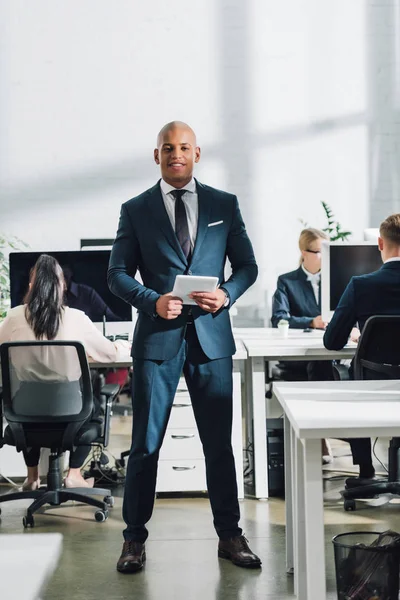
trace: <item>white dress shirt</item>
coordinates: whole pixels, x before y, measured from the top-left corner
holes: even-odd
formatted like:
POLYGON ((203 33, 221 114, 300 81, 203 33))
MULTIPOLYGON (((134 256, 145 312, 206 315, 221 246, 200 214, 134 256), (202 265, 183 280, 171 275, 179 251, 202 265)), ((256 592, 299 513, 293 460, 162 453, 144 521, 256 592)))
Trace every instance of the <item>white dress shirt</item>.
MULTIPOLYGON (((193 177, 190 182, 183 188, 185 192, 182 197, 183 202, 185 206, 188 223, 189 234, 192 253, 195 244, 197 232, 198 220, 198 196, 195 181, 193 177)), ((171 192, 178 188, 176 188, 167 183, 162 178, 160 185, 165 207, 167 212, 174 232, 175 232, 175 199, 171 193, 171 192)))
MULTIPOLYGON (((185 192, 182 197, 185 206, 188 223, 189 234, 192 253, 193 251, 196 239, 198 224, 198 196, 195 181, 193 177, 190 182, 183 188, 185 192)), ((177 189, 161 179, 160 185, 165 207, 167 212, 174 232, 175 232, 175 197, 170 193, 177 189)), ((224 307, 228 307, 230 303, 230 300, 226 292, 227 297, 224 303, 224 307)))
POLYGON ((393 257, 388 259, 383 263, 385 264, 391 262, 393 262, 400 261, 400 257, 393 257))
POLYGON ((319 301, 319 290, 321 275, 320 271, 314 274, 309 272, 304 266, 303 263, 301 266, 304 272, 307 276, 307 281, 310 281, 314 292, 316 303, 317 301, 317 305, 319 301))

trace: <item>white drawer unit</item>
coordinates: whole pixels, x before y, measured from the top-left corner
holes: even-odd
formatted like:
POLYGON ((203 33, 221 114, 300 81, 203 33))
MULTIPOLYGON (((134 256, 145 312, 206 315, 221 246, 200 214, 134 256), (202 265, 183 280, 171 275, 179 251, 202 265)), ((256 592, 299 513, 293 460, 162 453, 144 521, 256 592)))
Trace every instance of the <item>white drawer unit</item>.
POLYGON ((170 420, 169 418, 168 428, 176 429, 177 428, 196 428, 196 424, 190 399, 189 395, 187 394, 184 396, 175 397, 175 399, 171 409, 170 420))
POLYGON ((156 492, 186 492, 206 490, 205 463, 201 444, 194 416, 190 397, 184 379, 181 379, 178 386, 160 454, 156 487, 156 492))
POLYGON ((205 464, 204 459, 191 460, 187 459, 179 459, 175 460, 159 460, 158 472, 156 488, 157 492, 174 492, 207 491, 205 468, 205 464))
POLYGON ((160 453, 160 460, 168 460, 184 458, 187 459, 203 459, 203 454, 202 445, 196 428, 188 429, 173 429, 168 427, 160 453))
MULTIPOLYGON (((200 492, 206 490, 205 463, 202 446, 197 429, 190 397, 185 380, 181 378, 179 382, 160 454, 156 487, 156 492, 200 492)), ((232 443, 236 466, 239 498, 244 498, 242 443, 241 400, 241 376, 240 369, 234 361, 233 378, 234 387, 233 400, 233 420, 232 443)))
POLYGON ((181 377, 178 384, 177 390, 177 394, 181 392, 182 391, 186 391, 187 393, 187 385, 185 380, 184 377, 181 377))

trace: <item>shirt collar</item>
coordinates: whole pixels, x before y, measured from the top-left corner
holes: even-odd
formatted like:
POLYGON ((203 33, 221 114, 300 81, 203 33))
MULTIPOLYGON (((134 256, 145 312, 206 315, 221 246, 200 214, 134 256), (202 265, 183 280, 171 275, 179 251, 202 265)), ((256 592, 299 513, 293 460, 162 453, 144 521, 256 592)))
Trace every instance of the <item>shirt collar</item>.
POLYGON ((393 257, 388 259, 383 263, 386 264, 390 262, 395 262, 400 261, 400 257, 393 257))
MULTIPOLYGON (((174 187, 169 184, 162 179, 161 180, 160 185, 162 192, 166 195, 177 188, 174 187)), ((196 192, 196 183, 194 178, 192 177, 191 181, 183 188, 185 192, 194 193, 196 192)))
POLYGON ((310 273, 304 266, 302 263, 301 267, 307 277, 307 281, 309 281, 319 283, 320 281, 321 276, 321 272, 320 271, 314 274, 310 273))

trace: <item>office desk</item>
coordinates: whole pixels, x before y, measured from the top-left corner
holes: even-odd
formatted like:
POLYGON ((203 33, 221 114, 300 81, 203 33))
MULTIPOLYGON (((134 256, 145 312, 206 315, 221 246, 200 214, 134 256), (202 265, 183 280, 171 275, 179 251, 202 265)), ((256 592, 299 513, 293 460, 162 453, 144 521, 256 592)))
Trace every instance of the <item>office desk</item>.
POLYGON ((300 600, 324 600, 326 596, 323 495, 320 438, 325 437, 344 438, 353 437, 398 436, 400 428, 400 381, 288 382, 275 384, 275 393, 285 413, 285 442, 286 520, 287 566, 289 572, 294 566, 295 582, 295 592, 300 600))
MULTIPOLYGON (((235 339, 236 347, 236 352, 233 358, 233 413, 232 436, 232 444, 235 460, 238 490, 238 497, 243 499, 244 495, 243 464, 243 446, 242 423, 242 403, 241 380, 241 375, 243 363, 247 358, 247 351, 240 339, 235 339)), ((132 366, 132 359, 127 356, 114 363, 105 363, 89 362, 90 368, 126 368, 132 366)), ((162 474, 159 468, 159 479, 162 474)))
POLYGON ((12 535, 4 534, 0 535, 0 587, 2 600, 38 600, 46 584, 56 567, 61 553, 62 545, 62 535, 58 533, 50 534, 18 534, 12 535))
MULTIPOLYGON (((108 363, 92 361, 91 359, 89 362, 89 368, 128 368, 132 366, 132 359, 130 355, 125 356, 121 356, 117 361, 108 363)), ((236 353, 233 357, 234 362, 244 360, 247 358, 247 352, 245 347, 243 343, 240 338, 235 336, 236 349, 236 353)))
POLYGON ((322 339, 324 331, 315 330, 308 333, 294 329, 288 331, 288 338, 283 338, 277 328, 239 328, 234 330, 235 337, 241 338, 247 350, 248 358, 245 364, 245 374, 246 396, 248 411, 246 417, 248 428, 252 427, 254 454, 254 465, 255 497, 259 499, 268 498, 268 463, 266 437, 266 422, 267 414, 265 396, 265 363, 272 360, 299 361, 348 359, 353 357, 357 346, 351 343, 340 351, 329 351, 324 348, 322 339))

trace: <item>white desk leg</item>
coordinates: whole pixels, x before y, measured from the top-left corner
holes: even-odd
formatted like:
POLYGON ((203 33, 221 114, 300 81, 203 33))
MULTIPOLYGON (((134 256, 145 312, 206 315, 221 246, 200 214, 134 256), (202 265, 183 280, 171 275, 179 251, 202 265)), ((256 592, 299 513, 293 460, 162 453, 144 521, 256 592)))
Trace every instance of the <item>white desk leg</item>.
MULTIPOLYGON (((300 600, 312 600, 308 597, 307 590, 307 583, 306 570, 307 564, 304 549, 306 535, 305 512, 304 467, 304 453, 302 441, 296 437, 295 440, 295 471, 296 471, 294 492, 296 509, 295 510, 295 519, 294 523, 295 533, 294 571, 295 579, 294 583, 296 597, 300 600)), ((322 598, 317 599, 322 600, 322 598)))
POLYGON ((298 586, 299 570, 298 566, 299 562, 298 557, 298 528, 297 493, 298 489, 297 482, 297 438, 293 428, 291 426, 290 433, 290 447, 292 470, 292 475, 291 479, 292 483, 292 513, 293 535, 293 555, 294 587, 294 592, 297 597, 298 594, 298 586))
POLYGON ((242 423, 241 374, 240 367, 237 361, 233 361, 233 412, 232 435, 232 444, 235 461, 236 472, 238 491, 238 498, 243 499, 244 495, 243 461, 243 446, 242 423))
POLYGON ((291 425, 285 414, 284 421, 284 445, 285 467, 285 500, 286 522, 286 568, 288 573, 293 573, 294 564, 293 559, 293 515, 292 488, 292 465, 291 432, 291 425))
POLYGON ((306 559, 306 574, 308 595, 304 596, 304 600, 326 600, 326 592, 325 558, 324 535, 324 520, 321 454, 321 439, 303 440, 304 454, 304 464, 303 477, 304 495, 305 537, 303 549, 306 559))
POLYGON ((255 495, 257 499, 263 499, 268 498, 268 481, 267 470, 268 466, 267 453, 266 426, 265 376, 263 357, 250 357, 246 362, 247 367, 246 378, 251 381, 250 395, 247 400, 251 399, 252 406, 253 428, 254 465, 255 487, 255 495))

